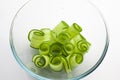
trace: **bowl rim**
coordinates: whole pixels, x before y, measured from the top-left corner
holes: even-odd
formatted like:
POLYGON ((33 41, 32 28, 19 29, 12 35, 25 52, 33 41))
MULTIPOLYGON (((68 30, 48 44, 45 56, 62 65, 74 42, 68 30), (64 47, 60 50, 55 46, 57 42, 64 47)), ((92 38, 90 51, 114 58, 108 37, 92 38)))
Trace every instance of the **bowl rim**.
MULTIPOLYGON (((96 69, 102 62, 105 57, 106 54, 109 46, 109 40, 110 42, 109 37, 109 35, 108 28, 106 24, 106 22, 101 12, 96 6, 97 5, 95 5, 91 2, 87 0, 98 12, 100 15, 105 26, 106 32, 106 41, 102 54, 100 58, 94 66, 87 71, 80 75, 76 77, 68 79, 69 80, 78 80, 83 78, 91 73, 95 70, 96 70, 96 69)), ((13 36, 12 32, 14 24, 14 20, 16 19, 17 15, 22 9, 25 5, 29 3, 31 0, 29 0, 25 3, 24 4, 17 12, 13 18, 10 29, 9 37, 9 41, 12 52, 17 62, 17 64, 18 62, 21 67, 22 68, 29 74, 34 77, 38 79, 47 80, 52 80, 45 77, 43 77, 41 76, 36 74, 28 69, 22 62, 18 56, 17 57, 16 51, 13 44, 13 36)))

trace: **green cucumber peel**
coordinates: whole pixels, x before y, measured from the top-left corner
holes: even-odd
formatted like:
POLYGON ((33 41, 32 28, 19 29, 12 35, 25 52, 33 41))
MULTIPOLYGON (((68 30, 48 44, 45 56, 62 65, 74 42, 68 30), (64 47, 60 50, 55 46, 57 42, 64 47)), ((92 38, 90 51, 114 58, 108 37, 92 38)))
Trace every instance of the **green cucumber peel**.
POLYGON ((44 36, 44 32, 41 31, 37 29, 31 29, 33 30, 29 31, 28 36, 28 40, 31 41, 32 37, 38 39, 40 38, 41 40, 41 36, 44 36), (33 37, 33 35, 34 35, 34 36, 33 37))
POLYGON ((53 56, 60 56, 62 53, 62 47, 61 46, 63 45, 57 42, 56 42, 52 44, 51 43, 50 50, 50 54, 53 56))
POLYGON ((64 46, 64 51, 68 54, 66 55, 70 55, 74 52, 74 48, 75 48, 73 44, 71 43, 66 43, 64 46))
POLYGON ((44 69, 42 68, 50 67, 51 70, 58 72, 63 70, 64 69, 66 73, 70 73, 73 69, 75 67, 81 64, 83 61, 84 54, 87 53, 91 45, 91 43, 87 41, 87 39, 79 32, 82 32, 82 28, 77 23, 73 23, 70 27, 65 21, 61 21, 52 31, 50 28, 43 28, 39 30, 37 29, 33 29, 29 31, 28 35, 28 39, 32 48, 38 49, 39 53, 33 56, 32 61, 35 65, 36 67, 40 68, 44 69))
POLYGON ((69 28, 69 25, 64 21, 62 21, 57 25, 56 26, 53 30, 53 32, 54 32, 58 35, 60 32, 65 30, 69 28))
POLYGON ((51 60, 49 65, 52 70, 57 71, 61 71, 63 68, 63 64, 60 57, 53 57, 51 60))
POLYGON ((61 43, 61 44, 65 44, 65 43, 70 41, 70 35, 64 31, 60 33, 57 37, 57 41, 61 43))
POLYGON ((49 62, 49 57, 45 55, 35 55, 34 57, 33 55, 32 63, 33 61, 35 65, 40 68, 44 68, 48 66, 49 62))
POLYGON ((81 53, 84 53, 88 51, 90 46, 90 42, 89 44, 86 40, 82 40, 78 42, 77 45, 78 48, 81 53))
POLYGON ((68 61, 67 57, 61 56, 61 59, 63 63, 65 71, 67 72, 65 73, 70 73, 72 71, 71 67, 69 63, 69 59, 68 61))
POLYGON ((45 41, 46 42, 41 43, 39 48, 39 52, 43 54, 49 54, 50 46, 49 42, 45 41))
POLYGON ((70 39, 74 38, 76 35, 81 34, 79 33, 83 30, 82 29, 78 24, 74 23, 65 31, 65 32, 69 34, 70 35, 70 39))
POLYGON ((77 53, 71 55, 69 61, 70 59, 70 64, 72 68, 73 68, 77 66, 82 63, 83 59, 83 55, 78 53, 76 54, 77 53))

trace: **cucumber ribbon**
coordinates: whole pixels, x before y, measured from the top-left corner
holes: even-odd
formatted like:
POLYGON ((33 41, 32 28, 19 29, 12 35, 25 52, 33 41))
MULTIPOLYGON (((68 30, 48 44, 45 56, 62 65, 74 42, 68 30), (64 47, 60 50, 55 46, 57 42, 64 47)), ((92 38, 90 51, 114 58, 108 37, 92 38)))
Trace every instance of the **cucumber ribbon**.
POLYGON ((88 52, 90 45, 91 45, 87 40, 80 32, 82 32, 82 28, 77 23, 73 23, 70 27, 65 21, 61 21, 60 23, 56 25, 56 27, 52 30, 48 28, 37 29, 33 29, 29 31, 28 35, 28 39, 32 48, 38 49, 39 53, 33 56, 32 61, 35 65, 36 66, 40 68, 44 68, 48 66, 49 66, 51 70, 56 71, 58 72, 63 70, 63 69, 67 72, 65 73, 69 73, 71 72, 73 68, 77 66, 83 62, 84 54, 88 52))

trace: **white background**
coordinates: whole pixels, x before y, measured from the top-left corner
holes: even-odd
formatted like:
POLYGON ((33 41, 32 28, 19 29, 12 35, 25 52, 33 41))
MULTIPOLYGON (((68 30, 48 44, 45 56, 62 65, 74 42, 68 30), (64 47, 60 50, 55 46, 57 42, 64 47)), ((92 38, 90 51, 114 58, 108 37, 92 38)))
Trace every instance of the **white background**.
MULTIPOLYGON (((120 40, 119 36, 120 32, 120 1, 118 0, 89 0, 92 2, 100 9, 103 14, 104 17, 106 21, 107 25, 109 29, 110 35, 110 45, 106 56, 103 62, 102 63, 96 70, 86 77, 81 80, 120 80, 120 46, 120 40)), ((29 76, 17 63, 14 58, 9 45, 9 31, 11 23, 12 20, 14 16, 17 11, 27 0, 0 0, 0 80, 35 80, 35 79, 29 76)))

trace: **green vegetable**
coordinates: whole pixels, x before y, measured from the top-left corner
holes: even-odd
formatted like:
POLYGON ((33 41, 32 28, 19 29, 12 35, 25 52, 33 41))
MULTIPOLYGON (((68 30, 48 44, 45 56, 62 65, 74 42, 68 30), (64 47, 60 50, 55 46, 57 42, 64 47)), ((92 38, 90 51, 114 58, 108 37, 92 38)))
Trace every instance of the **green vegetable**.
POLYGON ((30 45, 33 49, 34 48, 39 49, 41 42, 41 40, 38 40, 34 38, 32 38, 30 45))
POLYGON ((73 54, 74 50, 74 45, 71 43, 66 43, 64 46, 64 51, 68 54, 66 55, 70 55, 73 54))
POLYGON ((90 45, 86 40, 82 40, 78 42, 77 45, 78 48, 81 53, 84 53, 88 51, 90 45))
POLYGON ((53 57, 50 62, 50 64, 49 64, 51 69, 55 71, 61 71, 63 68, 63 64, 60 57, 53 57))
POLYGON ((81 63, 82 63, 83 59, 83 55, 78 53, 74 53, 76 54, 72 54, 69 59, 71 67, 75 67, 81 63))
POLYGON ((41 31, 36 29, 32 29, 28 34, 28 39, 30 42, 34 34, 35 39, 36 38, 39 38, 39 36, 44 36, 44 33, 41 31), (36 36, 37 37, 35 37, 35 36, 36 36))
POLYGON ((45 55, 35 55, 32 60, 35 64, 37 67, 42 68, 46 68, 44 67, 48 66, 49 62, 49 57, 45 55))
POLYGON ((65 73, 69 73, 71 72, 73 68, 77 66, 83 62, 84 54, 88 52, 89 49, 91 44, 89 43, 85 37, 81 34, 79 33, 83 30, 82 29, 77 23, 73 23, 70 27, 65 21, 61 21, 53 30, 51 30, 48 28, 43 28, 39 30, 40 29, 32 29, 28 34, 28 39, 32 48, 38 49, 39 52, 40 53, 33 56, 32 61, 35 65, 36 67, 41 68, 50 67, 51 70, 56 71, 58 72, 63 70, 63 69, 67 72, 65 73))
POLYGON ((71 68, 70 64, 68 59, 66 59, 70 56, 66 57, 62 56, 61 59, 63 63, 65 71, 68 73, 70 73, 72 71, 71 68))
POLYGON ((43 37, 44 41, 50 41, 52 39, 53 35, 51 32, 52 31, 48 28, 44 28, 40 30, 44 33, 44 39, 43 37))
POLYGON ((56 39, 58 39, 56 40, 62 44, 66 44, 65 43, 70 41, 70 35, 64 31, 65 32, 62 32, 58 35, 56 39))
POLYGON ((65 31, 65 32, 69 34, 70 35, 70 39, 71 39, 77 35, 82 31, 82 29, 78 24, 74 23, 73 23, 71 27, 68 27, 70 28, 65 31))
POLYGON ((60 43, 56 42, 57 43, 53 43, 50 47, 50 52, 49 53, 53 56, 60 56, 62 54, 62 50, 61 46, 62 46, 60 43))
POLYGON ((73 44, 77 45, 78 42, 82 40, 87 40, 81 35, 83 34, 80 34, 76 35, 76 37, 72 38, 70 42, 73 44))
POLYGON ((50 47, 49 42, 45 41, 46 42, 41 43, 39 48, 39 52, 42 54, 49 54, 50 47))
POLYGON ((28 36, 28 40, 31 42, 30 46, 34 48, 39 48, 40 44, 43 39, 44 35, 44 32, 40 30, 34 29, 33 29, 29 32, 28 36))
POLYGON ((64 21, 62 21, 57 25, 56 26, 53 30, 53 32, 57 33, 55 34, 57 35, 62 31, 63 31, 69 28, 69 25, 64 21))

